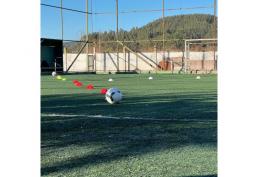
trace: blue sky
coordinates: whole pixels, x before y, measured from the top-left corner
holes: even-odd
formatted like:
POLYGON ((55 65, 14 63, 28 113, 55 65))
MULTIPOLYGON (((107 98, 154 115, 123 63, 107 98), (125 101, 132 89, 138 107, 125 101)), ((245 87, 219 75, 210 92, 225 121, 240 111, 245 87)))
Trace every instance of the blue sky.
MULTIPOLYGON (((115 5, 116 0, 89 0, 89 11, 92 9, 93 12, 114 12, 114 14, 102 15, 89 15, 89 32, 94 32, 110 30, 116 30, 116 26, 115 5)), ((55 8, 41 6, 41 37, 50 38, 61 38, 61 21, 60 10, 55 8)), ((81 35, 85 33, 86 24, 85 21, 85 14, 81 13, 72 12, 63 10, 64 24, 64 39, 69 39, 78 40, 81 35)), ((154 20, 162 17, 162 12, 156 12, 148 13, 143 13, 119 14, 119 28, 129 30, 133 27, 140 27, 154 20)), ((135 10, 150 9, 162 9, 162 0, 119 0, 119 11, 135 10)), ((165 0, 165 8, 180 8, 191 7, 208 6, 212 6, 214 1, 212 0, 165 0)), ((169 16, 181 14, 203 13, 208 14, 213 14, 213 9, 211 8, 209 9, 181 10, 175 11, 166 11, 164 16, 169 16)), ((85 11, 85 0, 63 0, 63 7, 75 9, 85 11)), ((41 3, 49 4, 53 5, 60 6, 60 0, 41 0, 41 3)))

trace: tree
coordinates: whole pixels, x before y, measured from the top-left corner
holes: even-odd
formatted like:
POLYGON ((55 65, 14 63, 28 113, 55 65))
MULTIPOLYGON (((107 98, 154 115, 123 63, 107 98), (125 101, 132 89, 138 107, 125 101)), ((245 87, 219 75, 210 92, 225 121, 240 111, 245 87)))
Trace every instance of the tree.
MULTIPOLYGON (((173 46, 182 51, 184 50, 184 43, 183 39, 208 38, 214 37, 218 29, 214 29, 214 16, 205 14, 192 14, 190 15, 181 15, 171 16, 165 17, 165 37, 169 39, 180 39, 175 42, 173 46)), ((155 39, 162 39, 163 32, 162 25, 162 17, 141 27, 135 27, 128 31, 121 29, 119 31, 119 40, 123 41, 124 40, 130 40, 134 41, 139 40, 145 40, 149 39, 149 42, 140 43, 139 46, 142 50, 148 50, 151 45, 152 45, 151 41, 155 39)), ((116 41, 116 32, 111 30, 109 31, 105 31, 101 33, 101 41, 116 41)), ((102 49, 116 50, 116 43, 102 44, 102 49)), ((89 39, 94 42, 98 43, 98 39, 99 33, 95 32, 90 34, 89 35, 89 39)), ((68 45, 68 50, 78 51, 79 46, 81 45, 75 44, 68 45)), ((165 47, 167 48, 172 45, 171 42, 166 42, 165 47)), ((128 46, 131 47, 135 45, 135 43, 127 43, 128 46)), ((161 46, 158 42, 157 47, 161 46)))

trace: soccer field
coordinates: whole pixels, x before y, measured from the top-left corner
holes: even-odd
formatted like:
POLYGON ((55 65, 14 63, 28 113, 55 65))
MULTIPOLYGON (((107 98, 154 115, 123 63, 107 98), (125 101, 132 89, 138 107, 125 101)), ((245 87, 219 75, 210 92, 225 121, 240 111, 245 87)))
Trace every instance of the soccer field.
POLYGON ((66 81, 57 80, 51 76, 41 76, 41 176, 72 176, 77 177, 81 176, 94 177, 170 177, 174 176, 181 177, 210 177, 217 176, 217 75, 201 75, 201 79, 197 80, 195 75, 152 74, 154 80, 148 80, 149 74, 120 74, 116 75, 65 75, 66 81), (121 104, 112 105, 108 104, 100 93, 100 88, 118 87, 124 95, 121 104), (85 84, 80 88, 73 85, 74 78, 85 84), (95 90, 89 90, 85 88, 87 84, 94 84, 95 90), (113 78, 114 82, 108 82, 108 78, 113 78))

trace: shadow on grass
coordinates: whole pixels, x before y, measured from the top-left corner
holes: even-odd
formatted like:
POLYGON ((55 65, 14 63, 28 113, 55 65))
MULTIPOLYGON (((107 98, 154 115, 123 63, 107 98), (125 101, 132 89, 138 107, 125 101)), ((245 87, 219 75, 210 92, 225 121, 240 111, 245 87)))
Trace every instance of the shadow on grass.
POLYGON ((211 175, 205 175, 191 176, 183 176, 186 177, 217 177, 217 174, 213 174, 211 175))
POLYGON ((139 155, 187 145, 207 145, 216 146, 217 142, 217 111, 216 94, 164 95, 155 95, 143 97, 134 97, 126 98, 122 104, 116 105, 107 105, 103 99, 104 96, 84 94, 79 94, 75 95, 67 95, 41 96, 41 110, 42 114, 41 125, 41 140, 42 156, 44 156, 44 151, 67 147, 73 145, 86 147, 92 144, 98 144, 102 147, 92 154, 69 159, 50 166, 43 166, 41 170, 42 175, 47 175, 52 173, 95 164, 112 161, 130 156, 139 155), (112 116, 111 119, 104 116, 112 116))

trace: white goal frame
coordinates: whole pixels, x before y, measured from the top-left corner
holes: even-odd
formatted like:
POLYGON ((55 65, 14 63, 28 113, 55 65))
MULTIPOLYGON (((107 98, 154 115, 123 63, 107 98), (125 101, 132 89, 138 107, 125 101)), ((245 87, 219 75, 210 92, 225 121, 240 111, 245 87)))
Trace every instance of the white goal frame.
MULTIPOLYGON (((200 45, 205 44, 217 44, 217 39, 215 38, 208 38, 204 39, 185 39, 185 48, 183 64, 183 70, 186 74, 188 70, 188 63, 189 57, 190 45, 196 44, 200 45)), ((214 52, 214 59, 215 57, 215 50, 214 52)))

